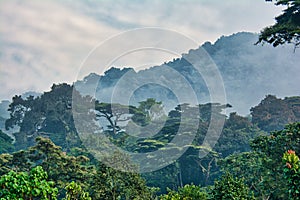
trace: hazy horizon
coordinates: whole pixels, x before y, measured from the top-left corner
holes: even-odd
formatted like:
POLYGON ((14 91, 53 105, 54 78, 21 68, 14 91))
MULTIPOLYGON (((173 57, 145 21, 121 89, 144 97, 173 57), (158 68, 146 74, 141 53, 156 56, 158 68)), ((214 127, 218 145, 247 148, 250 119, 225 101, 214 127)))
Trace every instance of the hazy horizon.
MULTIPOLYGON (((13 0, 0 2, 0 35, 1 39, 0 56, 1 65, 0 70, 0 81, 2 88, 0 95, 0 99, 10 99, 13 95, 31 91, 41 92, 48 91, 53 83, 60 83, 64 82, 71 83, 77 80, 77 74, 80 69, 80 65, 92 49, 98 44, 113 36, 132 29, 150 27, 156 27, 176 31, 195 41, 195 45, 185 47, 179 51, 184 54, 190 49, 194 49, 207 41, 214 42, 223 35, 230 35, 237 32, 245 31, 258 33, 262 28, 274 23, 274 17, 281 12, 281 8, 261 0, 247 0, 239 2, 231 0, 225 2, 215 1, 191 1, 187 2, 179 1, 127 1, 61 1, 27 1, 13 0)), ((142 53, 133 59, 128 59, 122 66, 140 67, 151 66, 172 60, 175 55, 165 54, 155 54, 155 59, 149 63, 149 58, 142 53)), ((108 56, 115 50, 116 46, 112 46, 106 50, 108 56)), ((106 66, 97 66, 101 68, 106 66)), ((139 42, 135 40, 131 42, 139 42)))

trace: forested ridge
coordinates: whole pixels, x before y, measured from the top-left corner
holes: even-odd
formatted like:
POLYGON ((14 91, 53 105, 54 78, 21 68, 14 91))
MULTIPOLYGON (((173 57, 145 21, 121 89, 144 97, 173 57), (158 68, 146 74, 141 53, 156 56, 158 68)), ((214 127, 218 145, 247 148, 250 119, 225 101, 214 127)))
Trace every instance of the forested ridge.
MULTIPOLYGON (((2 199, 11 194, 8 199, 20 197, 24 199, 44 196, 53 198, 105 199, 180 199, 184 197, 192 199, 216 199, 225 191, 230 195, 237 195, 241 199, 287 199, 292 193, 298 197, 298 168, 299 162, 297 155, 299 151, 300 131, 299 117, 300 113, 300 97, 288 97, 281 99, 269 94, 257 105, 251 108, 251 115, 246 117, 240 116, 236 113, 230 113, 226 118, 222 133, 213 149, 203 149, 202 144, 210 122, 212 106, 217 115, 224 116, 222 111, 232 105, 208 104, 193 105, 185 104, 178 105, 166 115, 161 114, 162 103, 152 99, 147 99, 139 103, 139 106, 129 106, 100 102, 89 97, 80 97, 94 102, 98 121, 102 118, 107 121, 107 125, 104 129, 105 135, 114 143, 127 151, 138 152, 152 152, 164 147, 177 133, 179 123, 186 123, 186 127, 192 126, 197 119, 199 127, 192 143, 181 157, 174 163, 157 171, 140 174, 133 172, 122 172, 108 166, 93 157, 82 143, 75 127, 72 112, 72 93, 74 89, 72 85, 64 84, 52 85, 51 91, 45 92, 40 96, 35 97, 31 96, 25 98, 16 95, 9 106, 10 117, 5 122, 6 128, 20 126, 19 131, 14 133, 15 141, 10 137, 1 131, 0 136, 1 148, 0 165, 1 180, 0 182, 2 199), (152 116, 159 116, 165 119, 165 124, 159 132, 149 138, 134 138, 125 132, 131 124, 121 125, 114 116, 126 114, 128 111, 131 115, 131 120, 142 126, 149 124, 152 116), (199 151, 208 151, 207 157, 199 158, 199 151), (37 181, 44 185, 37 185, 30 177, 36 173, 37 181), (190 113, 181 119, 182 112, 190 113), (14 184, 10 185, 8 180, 13 180, 14 184), (282 161, 284 152, 286 161, 282 161), (289 158, 292 154, 296 158, 289 158)), ((124 155, 116 153, 114 159, 121 159, 130 166, 130 162, 124 155)))
MULTIPOLYGON (((225 115, 227 109, 233 106, 229 104, 209 103, 194 105, 185 102, 170 108, 167 113, 163 113, 163 103, 160 99, 148 98, 140 100, 133 105, 125 105, 115 102, 109 102, 80 93, 77 89, 82 87, 87 89, 85 84, 92 79, 99 81, 96 74, 92 74, 87 78, 72 85, 64 83, 53 85, 49 91, 42 94, 25 96, 17 95, 12 98, 12 102, 1 102, 8 105, 9 116, 0 118, 1 127, 5 126, 5 130, 0 130, 0 199, 7 200, 15 199, 22 200, 48 199, 83 200, 97 199, 112 200, 145 200, 149 199, 174 200, 228 200, 235 199, 240 200, 296 200, 300 198, 300 96, 295 96, 281 98, 268 94, 255 106, 251 108, 249 116, 240 116, 235 112, 225 115), (146 153, 158 151, 165 152, 184 152, 179 157, 160 169, 139 174, 139 166, 132 162, 130 155, 123 152, 146 153), (217 142, 211 147, 203 145, 213 120, 222 125, 222 134, 212 138, 217 142), (179 146, 173 141, 178 135, 193 139, 189 145, 179 146), (111 154, 104 152, 101 159, 97 158, 98 149, 102 150, 116 145, 120 149, 111 154), (163 125, 156 134, 152 134, 153 129, 163 125), (85 145, 89 143, 96 146, 96 150, 85 145), (142 133, 136 130, 137 126, 144 128, 142 133), (90 138, 82 137, 82 129, 90 138), (94 122, 93 126, 89 126, 88 120, 94 122), (79 125, 76 117, 82 118, 79 125), (83 104, 73 103, 75 99, 83 104), (143 134, 150 137, 139 137, 143 134)), ((262 30, 257 43, 270 43, 275 47, 288 43, 293 44, 295 53, 299 45, 300 0, 274 0, 275 4, 286 7, 280 15, 275 18, 275 24, 262 30)), ((202 46, 219 63, 227 53, 243 57, 239 52, 222 50, 222 38, 214 44, 206 43, 202 46)), ((125 72, 135 73, 131 68, 118 69, 111 68, 101 80, 110 88, 125 72)), ((241 79, 247 78, 247 68, 241 69, 241 64, 232 59, 224 61, 223 66, 231 66, 222 70, 230 81, 231 70, 236 73, 235 65, 240 70, 241 79)), ((168 64, 185 72, 190 71, 190 66, 185 59, 178 59, 168 64)), ((168 158, 155 155, 154 160, 167 162, 168 158)), ((144 158, 142 164, 146 166, 151 156, 144 158)), ((279 64, 280 68, 285 70, 290 66, 287 60, 285 68, 279 64)), ((173 97, 168 91, 164 91, 167 98, 173 97)), ((237 36, 246 37, 250 35, 245 33, 237 36)), ((154 66, 152 73, 159 68, 154 66)), ((206 92, 204 88, 199 87, 202 91, 206 92)), ((186 78, 192 78, 186 74, 186 78)), ((243 91, 247 87, 241 87, 243 91)))

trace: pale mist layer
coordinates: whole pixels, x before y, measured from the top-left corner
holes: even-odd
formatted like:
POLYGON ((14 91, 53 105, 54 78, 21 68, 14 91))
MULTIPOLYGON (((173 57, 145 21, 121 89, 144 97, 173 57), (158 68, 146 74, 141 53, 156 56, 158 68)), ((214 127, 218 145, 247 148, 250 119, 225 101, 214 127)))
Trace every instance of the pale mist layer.
POLYGON ((148 98, 154 98, 159 101, 162 101, 167 112, 180 103, 186 103, 195 104, 189 100, 190 91, 181 90, 181 97, 184 96, 186 102, 179 102, 174 93, 169 89, 153 82, 142 85, 148 80, 153 80, 157 77, 164 80, 167 85, 175 85, 179 88, 181 83, 176 77, 171 77, 166 67, 176 70, 190 85, 197 96, 199 103, 205 103, 210 102, 210 97, 209 92, 204 80, 201 76, 188 61, 191 52, 195 53, 200 52, 202 47, 206 50, 216 64, 223 79, 227 97, 227 101, 234 107, 229 112, 235 111, 242 115, 248 115, 251 107, 256 105, 268 94, 272 94, 280 97, 300 95, 300 90, 298 80, 300 76, 300 60, 299 51, 294 51, 293 45, 287 45, 275 48, 269 45, 254 45, 257 40, 257 34, 243 32, 228 36, 223 36, 213 44, 208 42, 202 45, 199 49, 191 50, 188 54, 184 54, 181 59, 175 59, 170 62, 144 70, 137 72, 130 68, 119 69, 117 68, 111 68, 102 76, 92 73, 86 77, 81 81, 76 81, 76 87, 82 94, 94 94, 96 98, 103 102, 107 102, 122 103, 122 94, 118 94, 119 98, 112 98, 112 96, 116 97, 115 93, 117 86, 117 91, 132 91, 132 95, 126 104, 137 105, 137 103, 148 98), (95 84, 97 87, 95 92, 95 84))

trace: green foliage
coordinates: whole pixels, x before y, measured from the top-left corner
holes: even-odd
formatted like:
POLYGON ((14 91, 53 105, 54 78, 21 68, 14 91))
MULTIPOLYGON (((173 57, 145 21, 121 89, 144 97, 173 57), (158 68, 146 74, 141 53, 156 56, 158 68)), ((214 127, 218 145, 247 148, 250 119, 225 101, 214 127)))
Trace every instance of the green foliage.
POLYGON ((289 149, 293 149, 298 152, 300 149, 299 143, 300 141, 300 123, 296 121, 296 123, 286 125, 284 129, 279 131, 271 132, 271 134, 270 135, 262 136, 257 137, 252 143, 251 145, 253 149, 254 150, 259 151, 265 154, 269 157, 275 162, 277 163, 281 163, 281 159, 282 153, 283 152, 287 151, 289 149))
POLYGON ((222 158, 224 158, 235 153, 238 153, 250 151, 250 144, 249 146, 250 141, 254 139, 256 137, 263 134, 263 133, 256 125, 252 124, 250 120, 248 118, 237 115, 239 114, 234 113, 230 113, 230 114, 229 118, 225 121, 225 124, 223 129, 222 134, 214 148, 220 155, 221 153, 222 158))
POLYGON ((86 189, 88 187, 90 178, 95 172, 93 166, 86 165, 88 162, 88 158, 84 156, 69 156, 61 150, 61 147, 57 146, 49 139, 39 137, 35 140, 37 140, 37 144, 29 149, 16 152, 10 155, 8 154, 2 154, 0 157, 0 172, 6 173, 8 170, 25 171, 25 172, 38 165, 42 166, 45 171, 47 172, 49 179, 56 182, 56 185, 59 189, 59 197, 63 194, 62 190, 66 184, 71 180, 76 180, 82 182, 86 189))
POLYGON ((73 181, 70 183, 65 187, 66 191, 66 198, 63 198, 63 200, 78 200, 76 199, 83 200, 91 200, 91 197, 89 197, 89 193, 83 191, 81 186, 73 181))
POLYGON ((0 154, 0 171, 3 175, 11 170, 21 171, 25 173, 38 164, 47 172, 49 179, 55 182, 55 185, 58 189, 58 198, 62 198, 65 197, 65 190, 69 192, 66 198, 72 198, 77 195, 88 198, 90 197, 94 199, 105 199, 109 200, 113 198, 118 199, 151 199, 152 193, 139 174, 135 173, 123 172, 107 167, 101 163, 97 163, 97 165, 90 163, 88 158, 82 155, 74 156, 70 156, 61 150, 61 147, 55 145, 50 139, 38 137, 37 139, 37 144, 27 150, 23 150, 12 154, 0 154), (79 185, 71 182, 73 181, 81 184, 79 185))
POLYGON ((254 196, 250 191, 247 185, 244 184, 244 179, 234 178, 230 173, 226 172, 221 178, 221 180, 215 181, 215 183, 211 190, 211 196, 210 198, 214 200, 234 200, 232 199, 241 200, 255 200, 254 196))
MULTIPOLYGON (((276 0, 276 4, 274 5, 281 6, 286 6, 287 8, 283 10, 283 13, 275 18, 276 19, 276 23, 270 27, 266 27, 261 33, 259 38, 258 43, 262 42, 266 42, 271 44, 275 47, 279 45, 281 45, 285 43, 293 43, 297 48, 300 44, 300 1, 298 0, 276 0)), ((265 0, 268 1, 273 1, 271 0, 265 0)))
MULTIPOLYGON (((214 150, 209 149, 202 146, 203 141, 206 134, 210 119, 212 106, 216 106, 216 115, 222 117, 220 113, 224 108, 229 107, 229 105, 207 104, 196 106, 191 106, 187 104, 183 104, 178 106, 170 112, 166 122, 160 132, 151 138, 137 140, 134 151, 141 152, 146 152, 158 150, 169 150, 163 146, 167 143, 171 143, 178 130, 178 126, 180 123, 185 127, 185 131, 190 134, 196 132, 195 138, 192 145, 189 145, 186 151, 174 164, 155 172, 149 173, 142 175, 146 178, 148 185, 156 187, 160 187, 162 193, 166 192, 165 190, 167 187, 173 189, 188 184, 193 183, 206 186, 207 185, 212 184, 214 179, 220 177, 220 170, 216 162, 221 158, 224 158, 230 154, 242 152, 250 150, 249 142, 257 136, 262 134, 262 131, 254 125, 251 122, 248 118, 240 116, 235 113, 230 114, 230 118, 226 119, 224 128, 222 134, 214 148, 214 150), (203 158, 198 157, 201 150, 209 154, 203 158), (198 119, 199 126, 198 129, 194 126, 197 122, 198 119), (182 115, 184 111, 187 113, 182 120, 182 115)), ((175 151, 177 149, 173 147, 175 151)))
POLYGON ((222 167, 232 173, 236 176, 245 178, 246 182, 254 191, 257 198, 266 199, 288 199, 288 185, 283 175, 282 160, 282 153, 290 149, 293 149, 298 152, 300 151, 300 122, 287 125, 283 130, 273 132, 269 135, 261 136, 257 137, 251 144, 253 151, 241 154, 233 155, 227 158, 221 162, 222 167))
POLYGON ((93 195, 93 198, 98 199, 108 200, 115 199, 123 199, 145 200, 151 200, 153 195, 151 190, 146 185, 145 181, 141 178, 139 174, 135 173, 125 172, 118 171, 103 165, 100 165, 97 169, 97 173, 93 176, 91 186, 91 190, 90 194, 93 195))
POLYGON ((0 198, 4 200, 18 199, 29 200, 33 199, 33 197, 38 197, 43 200, 51 199, 55 200, 58 192, 58 189, 54 185, 54 181, 47 181, 47 173, 43 170, 41 166, 38 166, 32 169, 31 169, 30 173, 24 172, 18 172, 12 171, 0 177, 0 187, 1 189, 0 194, 0 198))
POLYGON ((4 153, 6 154, 0 154, 0 176, 5 174, 9 172, 11 169, 8 163, 11 163, 13 159, 13 156, 10 154, 4 153))
POLYGON ((190 185, 186 185, 183 187, 178 189, 178 191, 175 191, 168 189, 168 193, 159 197, 160 200, 201 200, 205 200, 207 199, 207 195, 205 191, 199 186, 196 186, 192 184, 190 185))
POLYGON ((163 194, 167 193, 167 188, 174 189, 178 188, 181 184, 180 183, 179 177, 180 171, 180 167, 178 163, 175 163, 171 164, 162 169, 152 172, 142 174, 143 177, 145 178, 146 182, 149 187, 157 187, 161 189, 158 192, 158 194, 163 194))
POLYGON ((17 150, 26 148, 34 145, 35 138, 39 136, 48 137, 56 144, 61 146, 67 150, 72 147, 81 145, 76 131, 72 114, 72 95, 81 98, 79 94, 74 91, 72 86, 65 84, 54 85, 51 87, 51 91, 43 93, 40 97, 36 97, 30 96, 24 99, 20 96, 14 96, 8 110, 10 113, 10 118, 6 120, 5 124, 6 130, 15 126, 20 126, 20 131, 14 134, 16 141, 15 145, 17 150))
MULTIPOLYGON (((257 106, 252 109, 252 120, 232 112, 228 119, 221 111, 231 105, 209 104, 194 106, 187 104, 180 104, 166 116, 162 113, 162 103, 151 99, 140 102, 139 107, 107 103, 100 103, 89 97, 81 97, 78 93, 78 97, 88 103, 95 103, 95 112, 96 116, 92 115, 93 121, 104 117, 109 125, 102 130, 105 135, 101 137, 93 132, 93 127, 85 130, 93 135, 90 139, 101 150, 109 147, 103 139, 107 138, 119 147, 132 152, 144 153, 158 150, 179 152, 186 149, 182 156, 172 164, 160 170, 142 175, 150 187, 159 187, 164 194, 167 187, 177 191, 170 191, 161 199, 206 199, 206 193, 197 186, 188 184, 193 183, 205 186, 212 184, 215 179, 219 178, 221 173, 218 163, 220 159, 226 158, 220 162, 225 170, 230 171, 234 176, 225 174, 220 181, 216 181, 211 194, 214 199, 253 199, 248 187, 244 184, 242 180, 254 191, 255 196, 261 199, 282 199, 287 198, 288 185, 283 176, 282 162, 281 158, 283 152, 289 149, 300 150, 299 123, 290 125, 281 131, 274 132, 268 135, 260 131, 259 127, 265 130, 273 130, 281 127, 285 124, 300 119, 300 97, 286 98, 282 100, 270 95, 257 106), (203 144, 212 115, 218 119, 226 119, 223 130, 218 142, 213 149, 207 148, 203 144), (171 142, 178 134, 179 124, 183 127, 182 133, 195 138, 192 144, 180 147, 171 142), (162 128, 155 135, 151 134, 156 126, 160 127, 160 121, 164 121, 162 128), (141 129, 145 135, 149 133, 151 137, 137 137, 141 129), (249 141, 257 137, 251 144, 252 152, 246 152, 250 150, 249 141), (207 153, 206 157, 198 157, 201 152, 207 153), (140 125, 139 129, 134 129, 134 123, 140 125)), ((18 148, 32 147, 13 153, 0 155, 0 175, 4 175, 13 170, 17 173, 30 173, 31 169, 38 165, 42 167, 48 174, 50 180, 55 181, 55 185, 58 189, 58 198, 75 199, 102 199, 106 200, 115 199, 154 199, 153 190, 147 187, 144 179, 138 174, 133 172, 136 168, 125 154, 118 152, 103 158, 100 163, 82 147, 73 120, 71 107, 80 115, 85 105, 70 105, 72 87, 66 84, 53 86, 51 91, 37 98, 30 97, 26 99, 16 96, 10 106, 11 117, 6 121, 8 127, 17 125, 21 127, 21 131, 15 134, 18 148), (131 172, 123 172, 115 169, 125 169, 131 172), (40 134, 49 138, 39 138, 40 134), (102 163, 109 163, 111 167, 106 166, 102 163), (37 143, 33 146, 35 138, 37 143), (62 148, 56 145, 61 144, 62 148), (69 155, 70 151, 74 156, 69 155)), ((0 136, 0 143, 2 138, 11 142, 9 138, 0 136)))
POLYGON ((299 158, 296 154, 295 151, 289 150, 283 154, 283 161, 285 165, 283 172, 284 172, 284 177, 287 182, 289 195, 289 199, 292 200, 299 200, 300 198, 300 162, 299 158))
POLYGON ((265 165, 271 161, 266 155, 259 152, 252 151, 250 152, 246 152, 238 154, 231 155, 219 161, 219 163, 224 171, 229 171, 234 177, 243 178, 245 183, 249 186, 252 191, 254 191, 254 195, 259 199, 269 199, 276 190, 278 190, 276 183, 277 179, 275 178, 278 176, 273 176, 273 172, 265 165))
MULTIPOLYGON (((178 105, 168 116, 163 115, 162 102, 156 102, 154 98, 142 101, 138 107, 107 103, 101 103, 88 97, 82 97, 77 93, 79 99, 91 103, 95 103, 96 120, 104 117, 107 121, 108 127, 103 127, 105 136, 116 145, 129 151, 142 153, 154 151, 160 149, 166 152, 171 151, 179 151, 184 148, 188 149, 175 164, 156 172, 144 175, 148 181, 149 185, 154 187, 159 186, 163 193, 166 187, 175 188, 192 182, 196 184, 206 185, 212 183, 214 178, 218 177, 220 173, 217 163, 219 157, 224 157, 234 152, 241 152, 249 150, 248 142, 256 135, 257 129, 246 118, 233 114, 226 121, 223 133, 214 151, 201 146, 208 128, 213 109, 215 117, 225 118, 221 111, 231 105, 221 105, 217 103, 212 103, 196 106, 185 104, 178 105), (168 143, 172 143, 172 139, 176 136, 180 124, 182 124, 184 134, 191 135, 196 132, 194 143, 184 147, 170 146, 170 148, 163 148, 168 143), (164 126, 155 136, 145 138, 134 137, 135 130, 132 122, 141 125, 144 136, 152 133, 154 127, 164 126), (199 159, 199 151, 209 151, 209 156, 199 159), (198 128, 194 125, 199 123, 198 128), (165 121, 162 125, 160 121, 165 121), (126 126, 121 124, 125 124, 129 122, 126 126)), ((47 170, 51 179, 56 180, 59 188, 64 188, 65 184, 73 180, 82 183, 83 189, 89 191, 91 196, 101 196, 101 192, 108 194, 116 189, 112 186, 110 190, 103 189, 104 183, 92 191, 90 185, 94 178, 98 176, 107 181, 109 176, 101 176, 107 174, 108 167, 104 170, 90 164, 86 157, 93 159, 91 155, 84 153, 85 156, 68 156, 65 152, 69 152, 72 148, 81 146, 73 120, 71 108, 80 114, 85 109, 76 104, 71 105, 73 87, 66 84, 59 84, 52 87, 50 92, 45 92, 41 97, 24 99, 18 96, 14 97, 13 101, 10 106, 11 115, 6 124, 8 128, 15 125, 20 125, 21 131, 15 134, 17 148, 23 148, 34 145, 33 140, 40 135, 48 137, 55 143, 39 138, 38 144, 27 151, 16 152, 12 158, 2 168, 4 172, 7 166, 25 170, 39 163, 47 170), (55 145, 62 145, 62 149, 55 145)), ((143 188, 144 193, 148 192, 139 176, 113 172, 117 178, 113 181, 125 185, 136 184, 143 188), (121 179, 127 176, 129 182, 121 179)), ((124 196, 125 191, 118 189, 116 195, 124 196)), ((104 142, 99 140, 100 148, 106 148, 104 142)), ((130 193, 134 193, 137 189, 133 188, 130 193)), ((108 158, 115 162, 115 158, 108 158)), ((83 123, 81 127, 86 127, 83 123)), ((92 133, 92 129, 87 130, 92 133)))
POLYGON ((13 140, 11 137, 4 133, 0 130, 0 154, 2 153, 6 153, 13 152, 14 150, 14 145, 12 144, 13 140))

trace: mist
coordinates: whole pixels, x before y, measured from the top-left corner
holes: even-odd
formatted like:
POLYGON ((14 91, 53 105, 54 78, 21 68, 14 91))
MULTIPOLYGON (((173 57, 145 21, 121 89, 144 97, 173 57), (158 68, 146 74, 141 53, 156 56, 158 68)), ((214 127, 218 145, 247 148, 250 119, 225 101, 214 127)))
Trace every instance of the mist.
POLYGON ((215 82, 225 88, 226 102, 213 102, 214 103, 230 103, 233 107, 227 112, 236 112, 242 115, 248 115, 250 108, 256 105, 268 94, 276 95, 277 97, 296 96, 300 94, 299 84, 297 81, 300 74, 299 66, 300 60, 299 51, 294 51, 294 45, 287 45, 275 48, 269 45, 255 45, 258 38, 258 34, 242 32, 227 36, 222 36, 213 44, 206 42, 197 49, 191 50, 187 54, 183 54, 181 58, 177 58, 158 66, 154 66, 144 70, 135 71, 131 68, 111 68, 103 75, 91 74, 82 81, 75 82, 76 87, 81 93, 91 95, 104 102, 114 102, 126 104, 137 105, 141 101, 152 98, 162 102, 166 110, 170 110, 180 103, 201 104, 212 102, 212 98, 211 92, 203 75, 198 73, 194 66, 190 63, 189 58, 193 54, 202 54, 203 50, 207 51, 207 56, 211 58, 211 63, 217 67, 222 79, 217 81, 217 76, 215 82))

